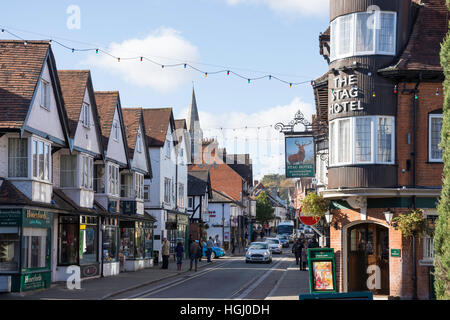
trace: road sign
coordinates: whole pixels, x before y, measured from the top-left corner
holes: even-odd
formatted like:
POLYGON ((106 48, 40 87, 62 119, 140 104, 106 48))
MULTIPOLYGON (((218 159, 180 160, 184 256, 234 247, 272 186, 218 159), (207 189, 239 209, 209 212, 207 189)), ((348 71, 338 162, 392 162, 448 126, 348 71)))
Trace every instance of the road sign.
POLYGON ((299 213, 299 218, 301 222, 305 225, 310 226, 312 226, 316 224, 320 221, 320 217, 308 216, 303 216, 301 213, 301 208, 300 206, 299 213))

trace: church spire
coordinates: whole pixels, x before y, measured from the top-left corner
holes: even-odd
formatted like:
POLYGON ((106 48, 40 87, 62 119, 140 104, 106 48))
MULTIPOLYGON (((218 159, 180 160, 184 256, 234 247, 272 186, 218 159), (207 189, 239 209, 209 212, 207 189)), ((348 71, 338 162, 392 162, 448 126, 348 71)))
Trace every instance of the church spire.
POLYGON ((197 106, 195 95, 194 87, 193 86, 192 93, 191 104, 189 110, 188 118, 187 121, 187 125, 188 129, 191 134, 195 131, 196 127, 200 128, 199 119, 199 118, 197 106))

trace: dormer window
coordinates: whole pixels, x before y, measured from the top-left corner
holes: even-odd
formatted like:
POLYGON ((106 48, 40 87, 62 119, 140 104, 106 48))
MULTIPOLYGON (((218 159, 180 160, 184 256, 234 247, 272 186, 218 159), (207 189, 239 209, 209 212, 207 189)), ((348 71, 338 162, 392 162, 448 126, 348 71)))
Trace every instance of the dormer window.
POLYGON ((41 87, 40 94, 41 92, 40 99, 40 106, 47 110, 50 110, 50 83, 47 81, 43 79, 41 81, 41 87))
POLYGON ((83 103, 82 108, 82 122, 83 126, 87 128, 88 130, 90 127, 90 108, 89 104, 85 103, 83 103))

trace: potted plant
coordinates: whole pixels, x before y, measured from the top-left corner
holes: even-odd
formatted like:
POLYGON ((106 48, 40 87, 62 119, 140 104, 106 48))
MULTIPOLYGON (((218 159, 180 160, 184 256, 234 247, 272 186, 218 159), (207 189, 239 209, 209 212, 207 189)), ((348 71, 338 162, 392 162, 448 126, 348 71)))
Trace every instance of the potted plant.
POLYGON ((301 213, 305 216, 323 217, 326 212, 328 211, 329 207, 329 200, 324 199, 323 196, 319 195, 315 193, 311 192, 312 193, 308 193, 302 201, 301 213))

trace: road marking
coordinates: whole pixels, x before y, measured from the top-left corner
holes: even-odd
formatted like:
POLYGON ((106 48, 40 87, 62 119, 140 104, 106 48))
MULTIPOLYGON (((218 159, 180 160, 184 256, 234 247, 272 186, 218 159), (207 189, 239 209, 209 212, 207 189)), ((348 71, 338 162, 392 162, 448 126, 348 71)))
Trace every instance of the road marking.
POLYGON ((294 262, 292 260, 291 265, 290 263, 281 277, 280 277, 273 288, 269 293, 265 299, 263 300, 267 300, 270 299, 275 292, 278 288, 281 283, 287 274, 289 270, 292 270, 291 267, 294 262))
MULTIPOLYGON (((254 283, 249 287, 240 295, 234 300, 241 300, 245 297, 249 295, 251 291, 252 291, 263 281, 269 276, 271 272, 279 269, 275 269, 288 257, 284 257, 275 265, 254 283)), ((241 290, 254 281, 254 277, 251 281, 247 282, 245 286, 242 287, 231 296, 232 297, 236 294, 241 290)))

